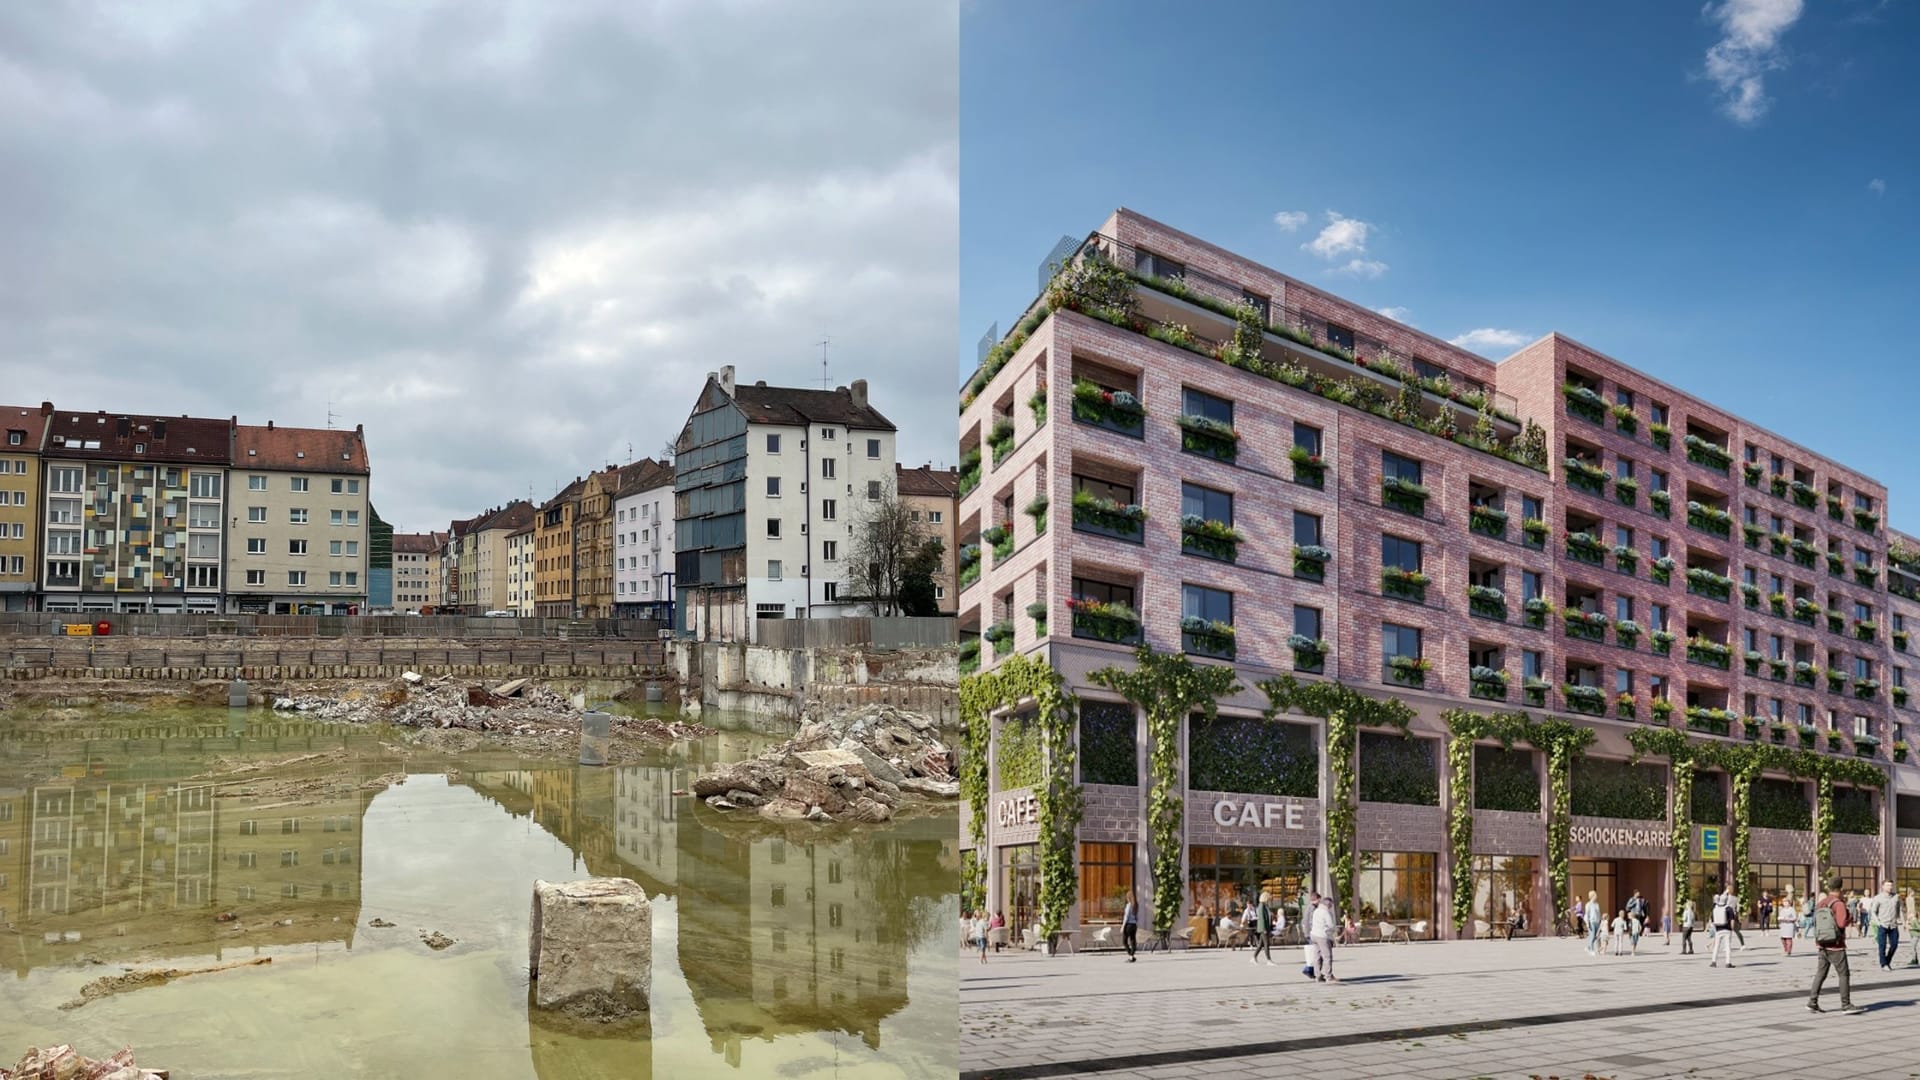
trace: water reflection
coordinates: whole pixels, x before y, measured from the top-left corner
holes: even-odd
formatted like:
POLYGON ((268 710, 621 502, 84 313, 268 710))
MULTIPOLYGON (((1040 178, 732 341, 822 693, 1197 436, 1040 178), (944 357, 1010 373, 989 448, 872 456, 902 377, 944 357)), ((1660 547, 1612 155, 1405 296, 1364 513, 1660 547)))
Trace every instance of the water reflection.
MULTIPOLYGON (((494 950, 502 990, 525 996, 525 901, 533 877, 575 873, 635 878, 656 899, 655 1013, 639 1031, 599 1039, 527 1013, 528 1064, 538 1077, 646 1076, 659 1064, 795 1075, 831 1065, 879 1067, 874 1076, 952 1072, 952 1014, 909 1002, 908 971, 953 959, 944 941, 959 869, 951 815, 847 833, 781 832, 723 818, 681 792, 707 763, 750 757, 766 744, 763 735, 729 734, 663 751, 658 764, 609 768, 533 767, 506 756, 468 755, 390 791, 378 779, 410 768, 378 732, 211 711, 161 724, 8 725, 0 734, 0 930, 16 976, 82 964, 228 957, 295 945, 390 957, 411 930, 367 931, 367 919, 445 907, 434 914, 468 944, 494 950), (529 825, 561 846, 559 866, 527 841, 529 825), (236 774, 232 770, 262 756, 288 760, 236 774), (686 1041, 697 1029, 703 1051, 690 1063, 686 1041)), ((336 1050, 369 1073, 388 1071, 383 1039, 366 1030, 367 1045, 336 1050)), ((137 998, 192 991, 199 979, 137 998)), ((496 1075, 497 1060, 489 1057, 475 1075, 496 1075)))

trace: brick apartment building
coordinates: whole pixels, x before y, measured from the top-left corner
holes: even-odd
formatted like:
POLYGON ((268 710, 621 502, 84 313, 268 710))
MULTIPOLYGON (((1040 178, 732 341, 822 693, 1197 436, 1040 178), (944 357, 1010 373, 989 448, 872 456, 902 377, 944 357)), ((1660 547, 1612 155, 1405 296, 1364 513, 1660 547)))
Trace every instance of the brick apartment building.
MULTIPOLYGON (((1124 209, 1103 223, 963 390, 959 531, 963 673, 1023 653, 1048 661, 1079 699, 1080 887, 1069 930, 1117 922, 1129 887, 1150 911, 1147 723, 1088 674, 1130 665, 1135 643, 1234 668, 1243 690, 1219 702, 1220 720, 1182 725, 1177 793, 1184 796, 1182 930, 1190 913, 1235 914, 1253 892, 1328 887, 1325 726, 1303 715, 1264 719, 1266 678, 1332 679, 1412 706, 1411 736, 1362 731, 1357 758, 1356 890, 1364 936, 1450 937, 1454 876, 1473 876, 1473 934, 1525 911, 1532 929, 1551 928, 1545 756, 1525 744, 1476 746, 1472 859, 1458 866, 1450 853, 1444 711, 1459 708, 1565 717, 1597 733, 1572 773, 1571 890, 1615 909, 1637 888, 1667 915, 1675 877, 1669 766, 1657 756, 1635 762, 1628 731, 1657 723, 1708 741, 1771 741, 1874 762, 1891 776, 1885 790, 1839 788, 1829 865, 1858 889, 1889 879, 1920 887, 1920 767, 1904 758, 1920 716, 1907 696, 1908 629, 1920 613, 1920 542, 1885 529, 1886 489, 1870 478, 1556 333, 1494 363, 1124 209)), ((993 717, 982 862, 989 906, 1018 928, 1038 922, 1037 735, 1017 711, 993 717)), ((1770 772, 1754 782, 1748 894, 1807 891, 1815 871, 1814 782, 1770 772)), ((1728 776, 1703 769, 1693 781, 1690 892, 1731 873, 1728 776)))

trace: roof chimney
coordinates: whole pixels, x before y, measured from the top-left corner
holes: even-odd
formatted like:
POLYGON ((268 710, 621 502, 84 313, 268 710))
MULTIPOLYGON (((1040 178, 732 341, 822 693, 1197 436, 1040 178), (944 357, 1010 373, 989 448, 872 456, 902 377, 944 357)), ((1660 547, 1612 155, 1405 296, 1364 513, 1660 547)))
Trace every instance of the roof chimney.
POLYGON ((867 382, 863 379, 857 379, 852 381, 850 388, 850 393, 853 405, 858 408, 863 408, 867 406, 867 382))
POLYGON ((274 421, 270 419, 267 424, 267 430, 274 430, 274 421))
POLYGON ((718 380, 722 389, 730 398, 736 396, 735 369, 733 365, 723 365, 720 370, 718 380))
POLYGON ((153 428, 153 434, 156 441, 165 440, 167 429, 167 421, 156 419, 153 428))
POLYGON ((40 412, 43 417, 50 417, 53 411, 53 404, 49 401, 42 401, 40 408, 40 412))

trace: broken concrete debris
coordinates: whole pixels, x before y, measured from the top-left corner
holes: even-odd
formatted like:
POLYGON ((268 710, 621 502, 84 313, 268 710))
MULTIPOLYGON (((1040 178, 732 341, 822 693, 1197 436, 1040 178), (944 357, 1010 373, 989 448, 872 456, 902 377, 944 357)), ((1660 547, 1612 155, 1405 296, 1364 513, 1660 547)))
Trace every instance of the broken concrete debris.
MULTIPOLYGON (((298 713, 318 720, 387 724, 405 728, 461 729, 505 736, 546 736, 565 731, 577 734, 585 712, 560 693, 521 678, 492 689, 443 676, 435 679, 408 679, 377 696, 300 695, 276 697, 271 704, 274 711, 298 713)), ((646 717, 614 717, 614 733, 664 739, 698 738, 712 733, 712 729, 699 724, 646 717)))
POLYGON ((13 1068, 0 1067, 0 1080, 39 1080, 44 1077, 62 1080, 167 1080, 169 1071, 137 1067, 134 1063, 134 1054, 130 1048, 124 1048, 108 1059, 96 1060, 80 1055, 69 1045, 60 1045, 44 1049, 30 1047, 13 1068))
POLYGON ((624 878, 594 878, 566 883, 535 881, 530 929, 529 973, 534 985, 536 1006, 585 1020, 608 1022, 626 1019, 649 1009, 651 958, 651 906, 642 886, 624 878))
POLYGON ((952 754, 929 719, 886 705, 870 705, 852 712, 828 715, 810 714, 792 740, 751 760, 725 765, 692 781, 691 793, 717 810, 754 809, 764 820, 829 822, 844 819, 873 824, 890 820, 903 794, 935 799, 957 798, 959 785, 951 773, 952 754))
POLYGON ((457 943, 455 939, 449 937, 436 930, 431 932, 421 931, 421 941, 434 951, 441 951, 457 943))

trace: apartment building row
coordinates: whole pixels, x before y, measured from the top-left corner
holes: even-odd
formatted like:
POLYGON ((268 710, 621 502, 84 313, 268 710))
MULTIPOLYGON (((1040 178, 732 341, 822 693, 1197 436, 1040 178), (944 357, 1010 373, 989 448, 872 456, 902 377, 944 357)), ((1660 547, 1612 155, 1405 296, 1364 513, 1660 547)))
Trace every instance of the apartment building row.
POLYGON ((370 469, 363 430, 310 429, 204 418, 59 410, 47 401, 38 407, 0 406, 0 611, 348 613, 365 608, 369 589, 370 469))
MULTIPOLYGON (((1219 701, 1219 718, 1182 723, 1176 749, 1184 912, 1234 910, 1252 892, 1329 886, 1328 804, 1356 802, 1356 917, 1420 937, 1482 931, 1524 911, 1533 927, 1552 927, 1544 756, 1524 744, 1475 746, 1471 790, 1457 790, 1443 761, 1450 709, 1563 717, 1595 733, 1572 773, 1571 883, 1612 909, 1632 890, 1667 898, 1682 875, 1693 892, 1733 874, 1731 778, 1719 768, 1694 773, 1682 815, 1668 762, 1633 752, 1635 728, 1675 727, 1706 743, 1767 743, 1882 768, 1886 786, 1838 784, 1826 866, 1818 866, 1812 779, 1782 767, 1756 779, 1745 896, 1808 890, 1817 871, 1840 871, 1859 888, 1886 879, 1920 886, 1920 764, 1907 761, 1920 722, 1909 633, 1920 614, 1920 541, 1885 527, 1888 491, 1869 476, 1557 333, 1494 363, 1131 211, 1119 210, 1091 235, 962 391, 960 539, 962 670, 990 671, 1018 653, 1048 662, 1078 698, 1079 887, 1071 931, 1116 921, 1126 893, 1149 894, 1148 762, 1153 739, 1141 712, 1091 676, 1102 667, 1130 668, 1137 643, 1233 670, 1242 689, 1219 701), (1410 731, 1361 731, 1355 791, 1333 792, 1324 721, 1292 713, 1269 719, 1261 681, 1335 681, 1412 707, 1410 731), (1472 857, 1453 856, 1447 821, 1452 801, 1473 797, 1472 857), (1456 931, 1446 899, 1470 884, 1474 919, 1456 931)), ((994 909, 1029 927, 1040 896, 1034 724, 1016 707, 993 720, 987 820, 966 824, 964 841, 994 909)))

